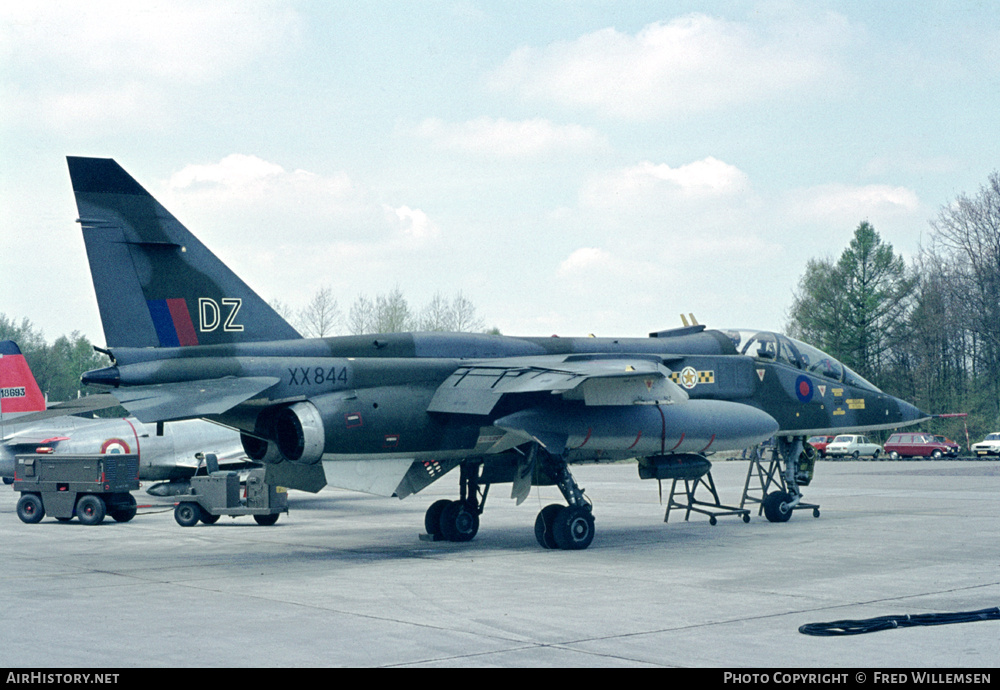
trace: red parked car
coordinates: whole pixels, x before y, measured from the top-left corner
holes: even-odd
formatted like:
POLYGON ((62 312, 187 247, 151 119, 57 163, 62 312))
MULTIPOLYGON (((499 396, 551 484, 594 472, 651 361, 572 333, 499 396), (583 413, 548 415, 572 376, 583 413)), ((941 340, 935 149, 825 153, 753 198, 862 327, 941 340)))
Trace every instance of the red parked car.
POLYGON ((917 433, 893 433, 884 445, 885 452, 893 459, 901 457, 928 457, 939 458, 946 455, 953 457, 958 456, 960 445, 942 437, 936 437, 932 434, 916 432, 917 433))
POLYGON ((835 436, 831 435, 829 436, 818 436, 810 437, 807 442, 817 450, 821 457, 826 457, 826 448, 829 443, 832 442, 835 436))

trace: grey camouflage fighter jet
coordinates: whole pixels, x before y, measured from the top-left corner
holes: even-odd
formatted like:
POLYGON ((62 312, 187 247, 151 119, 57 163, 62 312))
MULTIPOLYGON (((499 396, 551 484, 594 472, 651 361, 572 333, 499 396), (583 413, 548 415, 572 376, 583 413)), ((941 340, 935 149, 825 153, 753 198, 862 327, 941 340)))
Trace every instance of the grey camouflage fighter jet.
POLYGON ((418 492, 458 466, 459 498, 435 502, 427 511, 424 525, 431 536, 463 542, 475 537, 490 485, 510 482, 512 498, 523 502, 533 485, 556 484, 569 505, 547 505, 534 521, 537 540, 545 548, 583 549, 595 536, 593 509, 570 472, 571 464, 637 458, 641 477, 670 478, 696 464, 707 467, 706 453, 746 448, 778 434, 788 489, 766 497, 769 518, 784 519, 801 497, 794 471, 808 435, 888 428, 917 422, 927 416, 902 400, 886 395, 824 352, 772 332, 707 329, 700 325, 653 333, 647 338, 532 338, 460 333, 404 333, 304 339, 112 159, 69 157, 71 177, 112 366, 84 374, 84 383, 104 388, 143 423, 203 417, 239 430, 248 456, 267 465, 268 483, 312 491, 328 485, 402 498, 418 492))

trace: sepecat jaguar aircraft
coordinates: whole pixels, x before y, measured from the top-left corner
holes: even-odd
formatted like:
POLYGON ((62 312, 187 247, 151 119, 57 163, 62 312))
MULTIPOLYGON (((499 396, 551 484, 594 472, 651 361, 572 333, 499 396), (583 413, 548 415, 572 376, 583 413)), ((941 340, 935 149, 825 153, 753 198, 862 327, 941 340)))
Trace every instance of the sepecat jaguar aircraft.
POLYGON ((912 405, 885 394, 826 353, 779 334, 746 330, 710 330, 699 324, 649 334, 647 338, 540 338, 461 333, 400 333, 304 339, 112 159, 69 157, 68 162, 106 340, 113 366, 85 373, 83 382, 104 388, 143 423, 202 417, 239 430, 248 456, 267 465, 268 483, 314 492, 328 485, 404 499, 459 467, 459 498, 434 502, 425 515, 426 532, 438 538, 463 542, 475 537, 490 485, 510 482, 512 498, 522 503, 534 485, 556 484, 568 504, 545 506, 534 523, 537 540, 545 548, 583 549, 595 536, 593 507, 570 473, 572 464, 638 459, 640 477, 664 479, 708 471, 707 453, 750 447, 775 435, 788 490, 764 498, 769 519, 785 519, 802 497, 794 472, 808 435, 889 428, 915 423, 927 416, 912 405))

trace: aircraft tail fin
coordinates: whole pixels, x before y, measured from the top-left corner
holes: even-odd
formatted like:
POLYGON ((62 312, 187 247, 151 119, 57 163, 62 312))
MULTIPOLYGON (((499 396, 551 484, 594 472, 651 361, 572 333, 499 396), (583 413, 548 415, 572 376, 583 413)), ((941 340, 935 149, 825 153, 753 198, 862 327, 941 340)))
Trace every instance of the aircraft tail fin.
POLYGON ((107 347, 172 347, 301 338, 300 334, 277 313, 160 204, 113 159, 67 157, 67 161, 78 208, 107 347))
POLYGON ((10 340, 0 341, 0 418, 7 420, 24 414, 46 410, 46 401, 33 375, 27 362, 16 343, 10 340))

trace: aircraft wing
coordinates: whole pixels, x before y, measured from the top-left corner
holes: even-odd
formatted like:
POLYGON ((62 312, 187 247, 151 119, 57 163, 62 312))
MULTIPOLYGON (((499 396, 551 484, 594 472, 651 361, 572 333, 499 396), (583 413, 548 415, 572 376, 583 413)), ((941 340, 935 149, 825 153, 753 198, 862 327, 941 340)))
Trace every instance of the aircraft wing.
POLYGON ((588 406, 615 406, 662 403, 679 403, 688 400, 687 394, 669 378, 671 371, 664 365, 661 357, 618 357, 570 355, 508 358, 476 362, 461 366, 438 388, 428 408, 432 412, 460 414, 488 415, 505 395, 546 392, 572 400, 581 400, 588 406))
POLYGON ((175 420, 221 414, 279 382, 277 377, 260 376, 238 378, 234 377, 122 388, 114 390, 111 394, 133 415, 144 423, 175 420))
POLYGON ((28 413, 17 417, 8 424, 15 425, 25 425, 50 418, 84 414, 114 407, 120 404, 117 398, 108 393, 99 393, 50 405, 42 411, 28 413))

